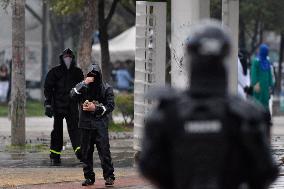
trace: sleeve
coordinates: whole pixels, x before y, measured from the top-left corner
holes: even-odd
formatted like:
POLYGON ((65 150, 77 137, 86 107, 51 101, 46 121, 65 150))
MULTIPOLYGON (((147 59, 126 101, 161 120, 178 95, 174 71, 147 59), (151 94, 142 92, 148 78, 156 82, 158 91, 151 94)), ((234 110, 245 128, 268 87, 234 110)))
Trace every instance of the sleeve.
POLYGON ((52 105, 54 89, 55 87, 56 79, 53 72, 55 71, 51 70, 50 70, 47 75, 44 83, 44 90, 45 100, 44 105, 47 106, 45 105, 50 105, 50 106, 52 105))
POLYGON ((132 83, 133 83, 133 80, 128 71, 126 71, 126 74, 125 74, 128 81, 132 83))
POLYGON ((77 81, 78 83, 83 81, 84 79, 84 75, 81 69, 79 69, 79 80, 77 81))
POLYGON ((76 100, 74 101, 79 101, 82 95, 86 90, 87 88, 87 86, 83 81, 79 83, 70 91, 70 95, 71 99, 76 100))
POLYGON ((165 117, 162 112, 158 108, 151 113, 151 115, 146 118, 145 126, 144 135, 142 142, 142 148, 141 153, 139 159, 139 168, 144 177, 150 180, 154 184, 160 188, 172 188, 172 174, 170 155, 169 148, 166 131, 165 130, 166 123, 165 122, 165 117))
POLYGON ((257 59, 254 59, 252 63, 251 70, 251 85, 254 86, 255 86, 258 81, 259 83, 259 63, 257 59))
POLYGON ((274 87, 274 82, 275 84, 274 79, 273 68, 271 65, 270 69, 271 67, 269 74, 269 85, 270 87, 274 87))
POLYGON ((111 113, 114 109, 115 108, 114 97, 113 88, 109 86, 109 88, 108 86, 105 92, 106 103, 101 105, 97 105, 95 112, 96 115, 100 115, 103 116, 103 115, 111 113))
POLYGON ((265 119, 266 116, 264 112, 261 118, 265 118, 260 122, 256 119, 248 122, 247 124, 243 124, 241 128, 242 134, 241 139, 248 161, 247 165, 249 165, 249 179, 251 184, 251 188, 260 188, 258 189, 267 188, 263 186, 269 186, 277 177, 279 171, 277 166, 272 156, 271 151, 268 140, 269 140, 266 135, 266 130, 269 126, 267 121, 265 119))

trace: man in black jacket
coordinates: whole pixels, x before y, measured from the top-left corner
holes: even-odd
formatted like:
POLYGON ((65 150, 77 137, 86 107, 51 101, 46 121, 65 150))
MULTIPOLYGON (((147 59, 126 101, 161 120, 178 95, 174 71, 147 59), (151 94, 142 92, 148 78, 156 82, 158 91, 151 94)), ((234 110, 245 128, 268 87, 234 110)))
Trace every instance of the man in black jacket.
POLYGON ((50 118, 54 115, 54 122, 53 129, 51 133, 50 157, 51 161, 51 165, 57 166, 61 164, 61 160, 60 157, 63 144, 63 119, 65 118, 67 123, 67 127, 71 142, 76 155, 79 160, 81 158, 80 147, 80 135, 78 125, 79 116, 77 103, 70 98, 69 92, 76 84, 84 79, 83 73, 80 68, 76 67, 75 62, 75 57, 73 52, 69 48, 64 50, 62 54, 59 57, 60 61, 60 65, 53 68, 48 72, 45 82, 44 86, 45 102, 45 114, 50 118))
POLYGON ((84 186, 93 185, 95 181, 95 174, 93 170, 93 161, 94 143, 96 145, 101 162, 101 167, 102 165, 104 179, 106 180, 106 186, 110 186, 113 185, 115 179, 114 174, 114 170, 111 157, 108 133, 108 128, 109 114, 113 111, 114 107, 114 96, 112 87, 107 84, 103 83, 101 71, 100 67, 96 63, 90 66, 87 76, 84 81, 79 83, 72 89, 70 93, 71 97, 79 103, 80 109, 79 118, 79 127, 81 130, 81 141, 82 161, 84 164, 83 168, 85 180, 82 184, 84 186))
POLYGON ((261 107, 228 94, 227 70, 224 61, 230 52, 231 46, 228 34, 221 28, 220 23, 209 21, 202 23, 194 29, 188 41, 186 50, 190 60, 189 72, 190 78, 190 88, 181 93, 170 88, 157 91, 149 94, 149 98, 158 99, 159 104, 147 118, 145 128, 145 132, 139 164, 142 174, 161 189, 239 189, 243 188, 254 189, 267 189, 277 176, 278 169, 272 157, 265 132, 269 124, 266 113, 261 107))

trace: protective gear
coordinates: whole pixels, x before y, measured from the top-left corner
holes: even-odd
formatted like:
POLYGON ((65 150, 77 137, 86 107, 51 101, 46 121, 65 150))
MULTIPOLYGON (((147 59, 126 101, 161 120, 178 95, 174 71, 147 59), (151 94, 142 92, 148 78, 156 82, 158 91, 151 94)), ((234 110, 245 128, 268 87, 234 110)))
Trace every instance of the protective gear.
POLYGON ((75 66, 74 56, 73 52, 69 49, 65 49, 59 57, 60 65, 53 68, 47 74, 44 86, 45 101, 46 115, 50 117, 51 115, 54 116, 54 120, 53 129, 51 133, 50 158, 56 160, 60 159, 60 156, 63 144, 63 119, 66 119, 67 127, 72 145, 73 148, 77 157, 80 158, 80 149, 77 148, 80 147, 80 138, 78 126, 79 115, 77 103, 70 98, 69 93, 72 88, 79 82, 81 82, 84 78, 82 70, 75 66), (64 58, 72 58, 69 69, 67 67, 64 62, 64 58))
POLYGON ((72 58, 70 57, 64 57, 64 62, 67 68, 68 69, 69 69, 72 61, 72 58))
POLYGON ((51 105, 45 105, 45 115, 51 118, 52 118, 52 117, 54 114, 53 110, 51 105))
POLYGON ((229 36, 226 31, 223 30, 218 22, 207 21, 203 21, 201 25, 198 25, 194 30, 193 28, 192 33, 188 39, 186 49, 188 53, 191 63, 188 67, 189 69, 190 81, 190 85, 192 93, 198 94, 203 93, 204 95, 209 94, 225 94, 227 90, 228 81, 227 80, 227 72, 224 60, 229 54, 231 47, 231 41, 229 36))
POLYGON ((105 179, 110 178, 115 179, 114 174, 113 175, 114 170, 111 158, 110 148, 108 134, 108 122, 109 120, 108 115, 113 111, 114 107, 114 96, 112 87, 107 84, 103 83, 101 71, 100 67, 96 63, 90 66, 87 77, 95 77, 94 82, 87 85, 83 82, 78 83, 71 91, 70 94, 71 98, 75 100, 79 103, 80 108, 80 113, 79 128, 81 128, 81 143, 82 161, 84 164, 83 168, 85 179, 92 179, 95 174, 93 170, 93 159, 94 145, 96 144, 101 163, 103 170, 103 175, 105 179), (82 107, 86 100, 87 100, 96 104, 96 110, 92 112, 84 111, 82 107))
MULTIPOLYGON (((194 189, 200 188, 205 189, 237 189, 244 187, 251 189, 266 189, 277 177, 278 169, 272 157, 265 132, 268 127, 268 115, 261 107, 238 98, 229 96, 227 90, 227 77, 223 60, 229 52, 225 53, 218 50, 203 50, 200 54, 197 46, 189 48, 196 50, 188 52, 195 58, 191 58, 191 88, 181 93, 170 88, 155 91, 147 96, 153 100, 158 100, 158 104, 146 119, 144 135, 139 165, 142 174, 160 188, 167 189, 183 189, 187 188, 194 189), (211 84, 218 89, 211 90, 204 89, 211 84), (206 77, 201 78, 195 71, 206 77), (208 56, 214 57, 211 62, 208 56), (215 76, 217 81, 211 81, 215 76)), ((200 44, 202 49, 207 49, 201 44, 206 40, 215 40, 216 44, 227 44, 220 43, 225 35, 224 31, 218 26, 209 23, 204 29, 192 36, 195 40, 193 44, 200 44)))

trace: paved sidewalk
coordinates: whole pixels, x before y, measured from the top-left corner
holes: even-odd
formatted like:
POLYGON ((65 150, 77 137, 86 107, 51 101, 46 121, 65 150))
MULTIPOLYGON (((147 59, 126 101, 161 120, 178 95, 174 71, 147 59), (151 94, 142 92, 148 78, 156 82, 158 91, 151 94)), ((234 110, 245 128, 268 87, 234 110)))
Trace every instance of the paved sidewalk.
MULTIPOLYGON (((36 189, 40 188, 43 189, 48 188, 53 189, 60 188, 64 189, 75 188, 80 188, 83 177, 83 173, 81 168, 17 168, 13 169, 7 168, 0 168, 0 188, 6 188, 29 189, 36 189)), ((116 179, 115 184, 115 188, 128 188, 130 187, 150 189, 150 184, 140 177, 138 171, 134 168, 116 168, 115 171, 116 179)), ((104 182, 101 169, 95 169, 96 177, 97 181, 94 187, 86 187, 89 188, 104 188, 104 182)))
MULTIPOLYGON (((81 166, 74 163, 73 154, 65 154, 62 168, 54 168, 48 166, 48 155, 44 153, 29 151, 23 154, 19 153, 15 155, 13 151, 8 153, 4 150, 0 151, 1 156, 0 164, 4 162, 0 169, 0 188, 27 189, 58 189, 89 188, 94 189, 104 188, 104 181, 102 178, 102 172, 100 168, 95 169, 97 181, 95 186, 87 187, 82 187, 81 182, 83 178, 81 166)), ((153 189, 153 187, 141 177, 135 168, 127 167, 124 167, 132 165, 133 156, 132 141, 131 137, 126 139, 112 140, 111 143, 113 156, 116 169, 116 174, 117 180, 114 188, 135 189, 153 189)), ((49 139, 50 132, 52 128, 52 119, 40 117, 41 118, 27 118, 26 121, 27 138, 49 139)), ((284 117, 273 117, 274 125, 272 129, 274 154, 277 159, 284 156, 284 117)), ((0 138, 2 141, 6 141, 2 137, 10 137, 10 121, 6 118, 0 118, 0 138)), ((271 189, 280 189, 284 188, 284 174, 278 178, 278 179, 271 187, 271 189)), ((96 154, 94 154, 96 167, 99 167, 99 161, 96 154)), ((65 126, 66 137, 68 138, 66 127, 65 126)), ((0 146, 4 147, 5 144, 0 144, 0 146)), ((284 173, 282 168, 282 173, 284 173)))
MULTIPOLYGON (((108 188, 104 186, 104 181, 103 179, 99 179, 95 184, 96 185, 86 187, 82 186, 81 187, 81 182, 72 182, 58 183, 39 185, 32 185, 26 186, 14 187, 14 189, 77 189, 82 188, 95 189, 99 189, 108 188)), ((115 184, 112 188, 119 189, 117 188, 130 189, 150 189, 154 188, 150 186, 145 180, 138 176, 133 176, 131 177, 121 177, 116 179, 115 184)))

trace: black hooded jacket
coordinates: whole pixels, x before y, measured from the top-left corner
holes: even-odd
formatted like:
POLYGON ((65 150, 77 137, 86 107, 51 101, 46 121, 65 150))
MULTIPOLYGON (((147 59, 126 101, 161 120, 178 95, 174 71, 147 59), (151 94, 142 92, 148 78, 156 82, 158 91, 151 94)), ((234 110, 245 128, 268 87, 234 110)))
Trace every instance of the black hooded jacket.
POLYGON ((95 129, 96 127, 107 126, 108 116, 113 110, 115 105, 114 102, 114 95, 112 87, 109 85, 104 83, 102 79, 102 75, 100 67, 96 64, 92 64, 89 69, 87 76, 95 75, 95 82, 91 83, 87 85, 83 82, 78 83, 75 87, 71 90, 70 95, 73 100, 79 103, 79 128, 90 129, 95 129), (100 104, 96 106, 96 110, 93 112, 83 111, 82 104, 87 100, 90 102, 96 101, 100 104))
POLYGON ((72 61, 69 69, 68 70, 63 60, 63 55, 66 50, 59 56, 60 61, 60 65, 56 66, 49 71, 46 77, 44 88, 44 94, 46 99, 45 101, 45 105, 51 105, 55 113, 68 113, 71 111, 73 115, 78 115, 78 110, 76 102, 72 101, 69 95, 70 91, 76 84, 84 79, 83 73, 80 68, 76 67, 75 58, 73 53, 70 49, 66 49, 72 54, 72 61))

